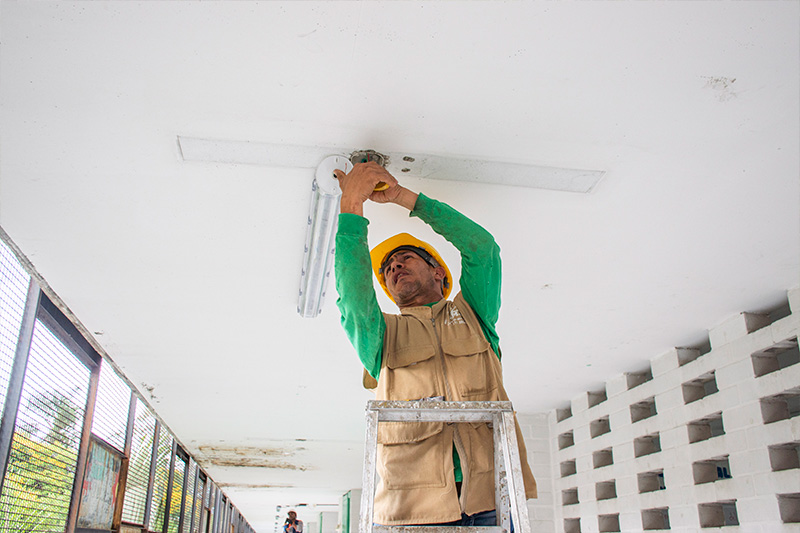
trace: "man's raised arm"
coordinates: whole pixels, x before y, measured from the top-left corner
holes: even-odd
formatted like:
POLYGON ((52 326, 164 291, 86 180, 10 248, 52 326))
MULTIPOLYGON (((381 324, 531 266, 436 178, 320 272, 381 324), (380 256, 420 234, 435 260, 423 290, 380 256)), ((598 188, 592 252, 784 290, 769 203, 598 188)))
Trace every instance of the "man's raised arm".
POLYGON ((339 296, 337 304, 341 314, 341 323, 351 343, 355 348, 364 367, 371 376, 377 379, 380 370, 385 323, 375 295, 367 237, 368 220, 363 217, 363 203, 368 199, 383 203, 390 202, 405 206, 410 203, 412 209, 417 196, 407 190, 399 190, 396 179, 375 162, 356 164, 350 174, 335 171, 342 190, 341 211, 336 239, 335 270, 336 286, 339 296), (389 189, 376 194, 373 189, 380 181, 390 185, 389 189))

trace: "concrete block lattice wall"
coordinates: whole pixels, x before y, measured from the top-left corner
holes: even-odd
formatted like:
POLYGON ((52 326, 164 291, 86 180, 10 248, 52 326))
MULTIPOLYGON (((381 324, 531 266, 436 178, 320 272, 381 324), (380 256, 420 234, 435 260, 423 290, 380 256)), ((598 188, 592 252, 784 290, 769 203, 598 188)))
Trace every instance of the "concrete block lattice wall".
POLYGON ((540 485, 551 482, 552 492, 545 501, 529 504, 533 520, 538 519, 545 530, 569 533, 660 530, 699 531, 721 528, 726 532, 800 532, 800 354, 797 341, 800 328, 800 288, 789 292, 789 305, 768 315, 742 313, 709 330, 708 343, 688 348, 676 348, 651 360, 649 367, 609 379, 601 390, 588 391, 548 415, 549 448, 537 443, 539 454, 552 456, 550 475, 543 475, 543 465, 533 465, 540 485), (549 516, 542 508, 552 500, 554 512, 549 516))

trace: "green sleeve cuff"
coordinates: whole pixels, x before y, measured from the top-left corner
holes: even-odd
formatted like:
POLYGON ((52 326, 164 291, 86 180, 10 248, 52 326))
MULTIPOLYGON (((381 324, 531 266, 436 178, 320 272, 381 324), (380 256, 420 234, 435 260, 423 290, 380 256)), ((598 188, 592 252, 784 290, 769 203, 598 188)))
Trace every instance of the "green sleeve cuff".
POLYGON ((348 213, 340 213, 338 219, 338 228, 337 233, 344 235, 357 236, 363 236, 366 238, 369 220, 359 215, 348 213))
POLYGON ((410 217, 419 217, 424 219, 427 215, 428 216, 432 215, 432 206, 435 205, 436 201, 429 198, 422 193, 418 193, 418 196, 413 210, 409 214, 410 217))

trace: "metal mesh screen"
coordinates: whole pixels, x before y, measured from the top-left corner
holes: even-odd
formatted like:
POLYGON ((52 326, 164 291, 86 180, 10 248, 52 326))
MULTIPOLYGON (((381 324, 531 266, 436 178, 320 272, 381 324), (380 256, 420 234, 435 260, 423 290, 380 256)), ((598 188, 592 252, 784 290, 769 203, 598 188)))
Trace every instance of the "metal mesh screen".
POLYGON ((30 278, 6 244, 0 239, 0 413, 3 411, 21 323, 30 278))
POLYGON ((169 471, 169 464, 172 446, 172 438, 167 429, 162 426, 158 445, 158 451, 156 469, 154 483, 154 488, 149 528, 153 533, 163 533, 163 528, 166 508, 167 490, 169 471))
POLYGON ((155 433, 156 421, 152 414, 141 400, 137 399, 135 409, 135 419, 132 440, 128 475, 126 484, 122 520, 134 524, 143 525, 145 511, 147 490, 150 474, 151 457, 155 433))
POLYGON ((170 501, 168 528, 168 533, 179 533, 178 527, 180 524, 182 499, 183 495, 183 488, 186 482, 185 478, 187 467, 186 461, 180 454, 176 454, 174 469, 173 483, 170 501))
POLYGON ((198 533, 201 531, 205 531, 202 526, 204 525, 202 521, 205 514, 205 501, 208 485, 206 476, 201 471, 198 477, 198 483, 196 493, 196 503, 194 511, 194 518, 193 527, 190 533, 198 533))
POLYGON ((183 516, 183 522, 184 526, 183 531, 187 532, 191 532, 193 528, 192 520, 195 503, 196 478, 197 468, 196 462, 190 459, 188 469, 186 481, 187 485, 186 500, 183 516))
POLYGON ((90 371, 38 320, 35 327, 23 389, 9 457, 8 469, 0 499, 0 531, 7 532, 47 533, 64 530, 70 501, 88 392, 90 371))
POLYGON ((103 361, 101 368, 96 405, 92 425, 92 432, 113 446, 117 447, 120 451, 124 450, 128 413, 131 392, 129 387, 118 375, 111 365, 103 361))
POLYGON ((208 489, 206 497, 207 519, 207 523, 209 524, 209 528, 212 528, 214 523, 214 502, 216 494, 216 488, 213 482, 210 479, 208 483, 208 489))

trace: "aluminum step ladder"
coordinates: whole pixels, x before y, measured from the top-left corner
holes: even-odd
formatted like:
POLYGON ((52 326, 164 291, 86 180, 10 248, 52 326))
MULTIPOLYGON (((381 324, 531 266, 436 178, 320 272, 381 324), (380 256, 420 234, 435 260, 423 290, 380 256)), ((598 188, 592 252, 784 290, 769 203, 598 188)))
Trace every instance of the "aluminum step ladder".
POLYGON ((516 533, 530 533, 530 529, 512 405, 511 401, 477 402, 455 402, 431 400, 405 401, 372 401, 368 402, 366 410, 366 435, 360 522, 360 533, 452 533, 509 533, 512 518, 516 533), (479 527, 425 526, 389 526, 374 524, 373 518, 376 476, 378 422, 445 422, 450 423, 489 422, 493 430, 494 451, 495 493, 496 508, 499 524, 495 526, 479 527))

